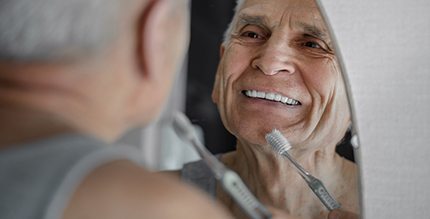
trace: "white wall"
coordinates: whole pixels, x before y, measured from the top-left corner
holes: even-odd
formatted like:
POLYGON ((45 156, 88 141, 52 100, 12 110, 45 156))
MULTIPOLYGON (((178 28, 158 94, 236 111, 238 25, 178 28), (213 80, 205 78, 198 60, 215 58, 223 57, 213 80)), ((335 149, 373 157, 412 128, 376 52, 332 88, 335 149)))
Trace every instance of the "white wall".
POLYGON ((350 83, 360 139, 360 146, 364 208, 364 218, 379 219, 390 218, 430 218, 430 128, 430 1, 424 0, 403 1, 399 0, 362 0, 358 1, 338 0, 321 0, 338 42, 350 83))

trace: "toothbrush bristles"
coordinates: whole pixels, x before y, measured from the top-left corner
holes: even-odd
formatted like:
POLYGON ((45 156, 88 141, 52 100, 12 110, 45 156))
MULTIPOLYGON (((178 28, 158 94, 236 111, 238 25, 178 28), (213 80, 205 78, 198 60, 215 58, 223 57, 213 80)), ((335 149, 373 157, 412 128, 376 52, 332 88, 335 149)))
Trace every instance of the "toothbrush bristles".
POLYGON ((279 130, 275 129, 270 132, 271 133, 266 134, 265 138, 267 142, 271 145, 275 152, 276 152, 281 155, 290 149, 291 147, 290 143, 288 141, 282 134, 279 130))

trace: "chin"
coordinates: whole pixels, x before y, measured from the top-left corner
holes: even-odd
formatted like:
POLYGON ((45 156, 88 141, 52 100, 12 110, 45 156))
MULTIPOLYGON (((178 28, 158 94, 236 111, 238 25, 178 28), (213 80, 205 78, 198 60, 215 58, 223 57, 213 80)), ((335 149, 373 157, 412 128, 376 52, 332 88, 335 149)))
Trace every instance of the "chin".
POLYGON ((265 139, 265 135, 270 132, 273 128, 259 125, 258 124, 250 124, 250 122, 243 122, 238 126, 234 126, 231 133, 239 140, 241 141, 245 141, 247 143, 259 145, 266 145, 267 143, 265 139))

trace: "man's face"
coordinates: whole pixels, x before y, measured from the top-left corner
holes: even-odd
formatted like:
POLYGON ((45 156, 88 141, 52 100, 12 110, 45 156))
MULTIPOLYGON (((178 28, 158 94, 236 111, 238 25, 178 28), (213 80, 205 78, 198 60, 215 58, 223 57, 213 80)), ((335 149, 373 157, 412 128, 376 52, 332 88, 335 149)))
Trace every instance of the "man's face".
POLYGON ((265 145, 264 135, 275 128, 281 130, 295 147, 308 147, 316 142, 323 143, 335 143, 341 139, 349 123, 349 112, 341 74, 337 64, 329 34, 323 20, 315 3, 309 0, 247 0, 235 16, 230 40, 223 45, 221 52, 221 59, 218 69, 213 92, 213 100, 218 106, 223 122, 228 130, 240 140, 253 144, 265 145))

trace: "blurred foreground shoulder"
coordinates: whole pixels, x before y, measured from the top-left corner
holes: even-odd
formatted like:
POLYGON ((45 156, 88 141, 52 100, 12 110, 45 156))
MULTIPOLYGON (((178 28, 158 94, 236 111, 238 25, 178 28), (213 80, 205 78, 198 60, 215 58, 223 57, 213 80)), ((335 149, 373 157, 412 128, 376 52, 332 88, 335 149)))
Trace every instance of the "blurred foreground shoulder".
POLYGON ((148 171, 128 161, 116 161, 98 168, 90 174, 86 178, 79 186, 75 192, 64 214, 64 219, 78 218, 82 219, 91 218, 102 218, 106 219, 115 218, 126 218, 131 219, 136 218, 183 219, 199 219, 203 218, 210 219, 228 219, 232 218, 222 206, 199 191, 189 186, 182 183, 177 179, 148 171))

